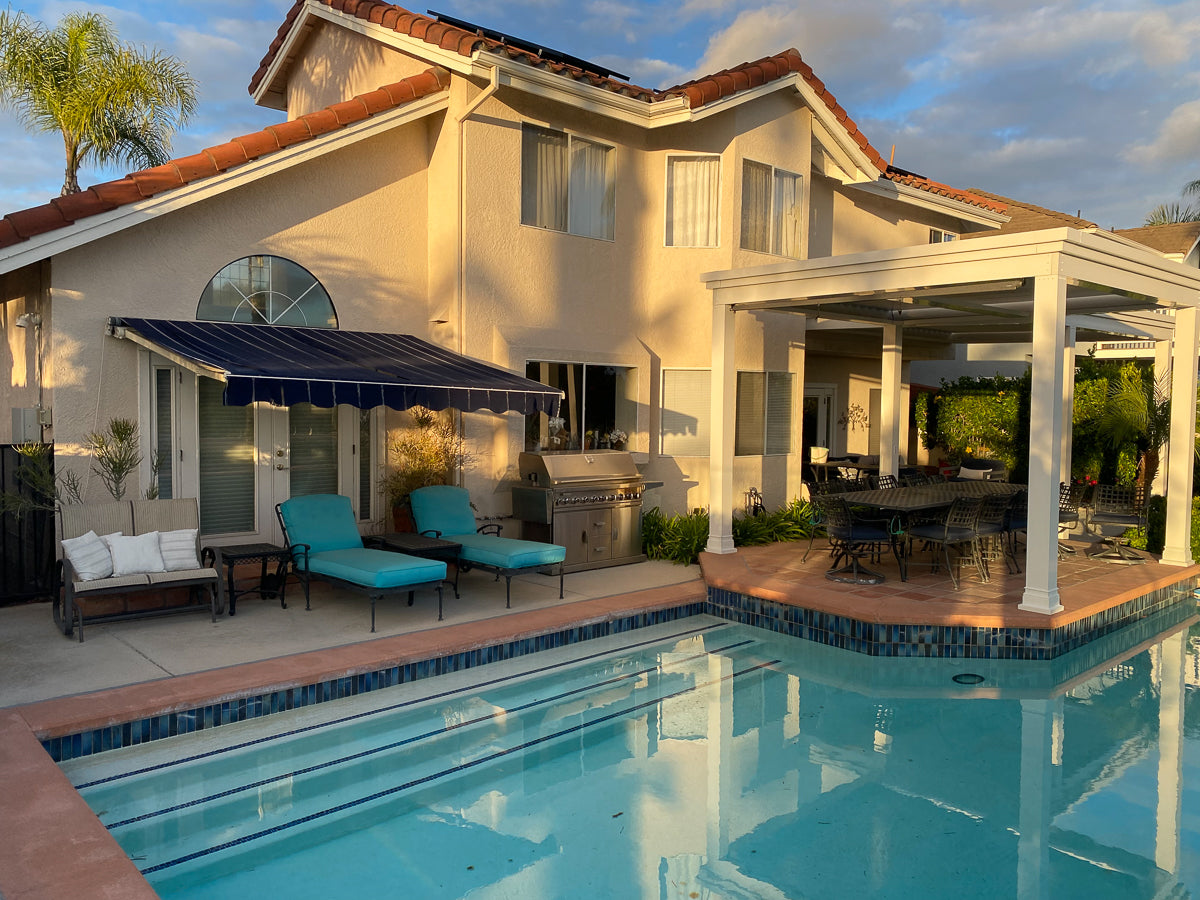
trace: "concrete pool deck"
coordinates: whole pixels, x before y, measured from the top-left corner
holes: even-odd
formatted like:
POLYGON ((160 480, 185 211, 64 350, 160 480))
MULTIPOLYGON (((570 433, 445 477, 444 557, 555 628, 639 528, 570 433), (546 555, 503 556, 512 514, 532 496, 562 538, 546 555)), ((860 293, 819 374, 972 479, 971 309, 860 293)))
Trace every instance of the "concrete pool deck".
MULTIPOLYGON (((855 616, 926 620, 935 615, 967 623, 1020 623, 1028 614, 1016 609, 1023 577, 994 575, 986 586, 966 575, 961 591, 948 590, 948 576, 921 572, 903 584, 897 577, 875 586, 833 584, 822 577, 827 561, 818 549, 802 564, 803 545, 775 545, 702 560, 704 580, 697 569, 653 563, 567 575, 567 599, 558 601, 556 579, 536 576, 514 588, 514 609, 504 610, 502 586, 481 575, 463 587, 471 601, 447 599, 447 621, 437 625, 435 599, 418 597, 416 607, 381 603, 378 634, 370 636, 365 599, 314 588, 312 612, 305 612, 299 591, 290 592, 287 611, 271 600, 240 601, 238 616, 213 622, 193 614, 88 628, 85 644, 69 641, 53 628, 47 603, 0 610, 0 740, 0 812, 10 839, 0 846, 0 894, 7 900, 155 897, 155 893, 46 752, 42 739, 247 694, 251 690, 305 684, 559 630, 704 603, 709 585, 729 590, 750 590, 781 602, 828 609, 855 616)), ((1084 559, 1064 561, 1061 580, 1066 617, 1089 615, 1140 590, 1195 578, 1200 567, 1114 566, 1084 559)))

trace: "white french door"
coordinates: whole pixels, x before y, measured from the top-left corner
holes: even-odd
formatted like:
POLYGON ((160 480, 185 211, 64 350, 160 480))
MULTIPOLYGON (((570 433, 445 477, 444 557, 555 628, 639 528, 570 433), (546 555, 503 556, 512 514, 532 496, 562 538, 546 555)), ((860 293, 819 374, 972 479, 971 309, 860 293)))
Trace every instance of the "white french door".
MULTIPOLYGON (((373 515, 376 415, 350 407, 322 408, 300 403, 288 408, 260 404, 244 407, 223 406, 221 383, 202 377, 196 381, 195 448, 196 495, 199 499, 202 535, 226 543, 258 541, 283 542, 274 506, 290 497, 319 493, 341 493, 350 497, 359 521, 369 521, 373 515)), ((185 467, 189 453, 182 453, 185 467)))

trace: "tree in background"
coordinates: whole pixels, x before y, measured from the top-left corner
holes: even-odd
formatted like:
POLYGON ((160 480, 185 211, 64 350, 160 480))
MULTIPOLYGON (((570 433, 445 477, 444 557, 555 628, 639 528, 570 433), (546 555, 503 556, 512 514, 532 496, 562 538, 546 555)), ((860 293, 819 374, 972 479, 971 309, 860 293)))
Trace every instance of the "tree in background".
POLYGON ((164 164, 169 158, 171 137, 196 109, 196 83, 179 61, 168 55, 121 43, 110 21, 95 13, 68 13, 53 30, 24 14, 10 9, 0 14, 0 105, 14 110, 30 132, 59 132, 63 137, 66 161, 62 196, 79 192, 78 171, 86 163, 99 164, 122 163, 141 168, 164 164))
MULTIPOLYGON (((1150 226, 1200 221, 1200 207, 1189 204, 1182 204, 1178 202, 1173 202, 1158 205, 1148 213, 1144 221, 1144 225, 1150 226)), ((1200 178, 1186 184, 1182 192, 1185 197, 1190 196, 1200 197, 1200 178)))
POLYGON ((1170 433, 1170 402, 1169 381, 1156 382, 1151 367, 1129 362, 1122 366, 1116 378, 1110 381, 1108 398, 1100 423, 1115 449, 1130 441, 1137 446, 1137 470, 1136 483, 1144 489, 1146 497, 1158 471, 1161 448, 1166 444, 1170 433))

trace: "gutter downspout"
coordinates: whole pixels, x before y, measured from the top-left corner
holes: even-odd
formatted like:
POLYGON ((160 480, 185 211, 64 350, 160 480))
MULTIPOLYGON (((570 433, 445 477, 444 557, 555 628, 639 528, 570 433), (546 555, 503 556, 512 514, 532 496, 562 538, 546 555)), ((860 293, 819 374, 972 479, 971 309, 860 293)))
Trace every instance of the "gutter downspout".
MULTIPOLYGON (((466 321, 465 310, 466 245, 465 228, 466 187, 465 180, 465 122, 479 107, 496 93, 500 85, 500 72, 498 67, 493 67, 490 72, 489 84, 454 117, 458 127, 457 144, 458 209, 457 214, 457 257, 455 269, 455 302, 457 310, 458 352, 464 356, 466 351, 465 330, 466 321)), ((462 411, 457 411, 457 431, 460 439, 465 438, 465 424, 462 411)), ((463 472, 460 467, 456 474, 458 485, 463 485, 463 472)))
POLYGON ((457 228, 457 248, 456 281, 455 288, 458 324, 458 352, 465 355, 465 259, 466 249, 465 226, 465 208, 466 204, 465 183, 465 121, 486 101, 496 93, 500 85, 500 72, 498 67, 491 68, 489 84, 459 113, 454 117, 459 129, 457 146, 458 162, 458 184, 459 196, 457 228))

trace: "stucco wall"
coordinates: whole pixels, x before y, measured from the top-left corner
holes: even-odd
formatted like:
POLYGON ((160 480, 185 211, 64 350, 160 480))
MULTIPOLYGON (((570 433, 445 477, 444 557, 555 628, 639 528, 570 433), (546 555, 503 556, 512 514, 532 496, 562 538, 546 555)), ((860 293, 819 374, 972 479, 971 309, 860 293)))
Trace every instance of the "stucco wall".
POLYGON ((415 123, 331 155, 318 158, 55 257, 52 299, 55 324, 48 384, 52 387, 57 451, 70 456, 87 432, 104 428, 111 417, 138 417, 137 348, 132 343, 103 336, 107 317, 124 315, 192 320, 203 288, 220 268, 247 255, 270 254, 289 258, 311 271, 331 295, 342 329, 399 331, 427 337, 425 229, 427 134, 425 123, 415 123))
POLYGON ((290 67, 286 92, 289 120, 357 95, 368 92, 426 70, 430 64, 345 29, 321 22, 310 33, 290 67))

